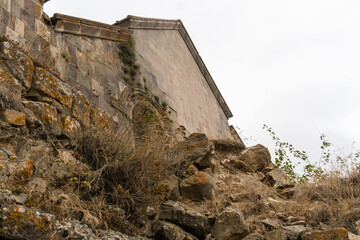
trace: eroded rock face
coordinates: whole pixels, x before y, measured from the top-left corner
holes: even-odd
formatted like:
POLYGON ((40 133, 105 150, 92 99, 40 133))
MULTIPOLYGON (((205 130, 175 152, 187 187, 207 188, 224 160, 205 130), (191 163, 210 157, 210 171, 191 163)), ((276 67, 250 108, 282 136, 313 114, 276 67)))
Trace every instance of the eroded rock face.
POLYGON ((262 171, 270 162, 271 164, 271 158, 270 153, 268 149, 262 145, 259 144, 254 146, 247 148, 241 152, 240 156, 240 160, 244 162, 246 167, 247 171, 252 172, 262 171))
POLYGON ((213 229, 211 231, 216 240, 235 240, 244 238, 245 236, 249 234, 249 226, 245 223, 244 218, 242 213, 237 210, 229 208, 227 208, 221 213, 217 216, 213 229))
POLYGON ((187 231, 200 238, 203 238, 209 233, 210 227, 207 217, 201 214, 185 205, 178 202, 169 201, 164 203, 160 207, 160 213, 159 218, 163 220, 167 220, 172 222, 183 227, 187 231))
POLYGON ((199 171, 197 172, 191 176, 183 180, 180 185, 180 189, 182 196, 194 200, 198 200, 200 201, 206 199, 210 199, 218 193, 218 188, 215 182, 209 174, 199 171))

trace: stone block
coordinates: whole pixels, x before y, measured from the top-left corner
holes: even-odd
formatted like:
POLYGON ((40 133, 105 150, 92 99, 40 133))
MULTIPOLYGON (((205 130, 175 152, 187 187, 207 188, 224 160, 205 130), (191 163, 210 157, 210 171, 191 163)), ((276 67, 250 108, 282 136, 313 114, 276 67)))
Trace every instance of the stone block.
POLYGON ((29 43, 30 45, 29 49, 29 54, 38 61, 47 66, 53 65, 54 63, 53 59, 51 59, 50 49, 50 45, 49 41, 46 40, 40 36, 37 35, 33 37, 29 43))
POLYGON ((9 22, 9 12, 7 11, 2 7, 0 7, 0 23, 1 21, 0 27, 0 31, 1 35, 5 35, 6 33, 6 27, 8 26, 9 22))
POLYGON ((42 5, 38 2, 36 2, 38 3, 34 2, 34 11, 36 18, 41 19, 42 19, 43 9, 42 5))
POLYGON ((83 25, 81 28, 81 33, 89 36, 100 36, 100 29, 97 27, 87 25, 83 25))
POLYGON ((20 36, 24 37, 25 33, 24 34, 25 28, 24 22, 19 19, 16 19, 15 26, 15 32, 17 32, 20 36))
POLYGON ((46 25, 41 21, 37 19, 35 19, 35 31, 37 34, 38 35, 45 39, 46 41, 50 41, 51 34, 50 31, 46 25))
MULTIPOLYGON (((12 29, 8 27, 6 27, 6 31, 5 35, 14 42, 19 44, 21 47, 25 47, 25 38, 20 35, 12 29)), ((15 25, 14 23, 14 27, 15 29, 15 25)))
POLYGON ((35 16, 35 8, 34 4, 35 5, 33 1, 27 0, 26 2, 25 0, 24 10, 31 16, 35 16))
POLYGON ((17 3, 15 0, 12 0, 11 3, 11 13, 14 17, 19 18, 20 18, 20 16, 21 6, 18 4, 17 3))
POLYGON ((26 123, 26 118, 24 113, 13 110, 10 110, 6 109, 3 113, 3 115, 6 121, 11 124, 17 126, 24 126, 26 123))

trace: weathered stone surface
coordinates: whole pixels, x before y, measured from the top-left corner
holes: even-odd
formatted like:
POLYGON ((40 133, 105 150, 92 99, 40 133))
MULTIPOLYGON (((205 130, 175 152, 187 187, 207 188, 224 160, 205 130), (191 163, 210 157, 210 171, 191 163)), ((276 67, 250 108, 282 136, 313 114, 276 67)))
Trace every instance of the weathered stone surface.
POLYGON ((28 89, 30 88, 35 68, 33 63, 30 58, 20 51, 12 44, 8 42, 3 42, 1 43, 0 44, 0 54, 5 60, 6 58, 5 64, 15 78, 20 80, 25 88, 28 89))
POLYGON ((56 135, 60 135, 62 131, 62 125, 60 117, 55 107, 45 103, 39 102, 28 101, 24 101, 23 103, 25 107, 33 111, 36 116, 44 125, 48 131, 56 135))
POLYGON ((210 150, 209 141, 205 134, 199 133, 192 133, 186 140, 181 142, 177 144, 176 148, 180 151, 184 153, 184 158, 186 162, 190 165, 191 164, 195 164, 201 168, 205 168, 210 167, 211 162, 210 161, 210 150))
POLYGON ((334 228, 324 231, 315 231, 307 232, 300 234, 301 238, 301 240, 349 240, 348 231, 344 228, 334 228))
POLYGON ((271 171, 268 174, 267 178, 271 178, 265 181, 272 183, 273 183, 276 188, 281 189, 290 187, 294 187, 294 184, 290 179, 285 172, 280 169, 275 169, 271 171))
POLYGON ((178 202, 169 201, 164 203, 160 206, 160 210, 159 219, 167 220, 172 222, 182 227, 187 231, 200 238, 203 238, 209 233, 210 227, 207 217, 199 213, 185 205, 178 202))
POLYGON ((10 110, 6 109, 3 113, 3 115, 6 121, 11 124, 17 126, 24 126, 26 123, 26 118, 24 113, 18 111, 12 110, 10 110))
POLYGON ((32 88, 36 90, 40 91, 44 94, 50 96, 69 108, 73 107, 72 106, 72 95, 71 90, 69 87, 56 77, 44 69, 42 68, 37 67, 35 70, 35 74, 32 88))
POLYGON ((174 240, 197 240, 199 239, 189 233, 185 232, 184 230, 177 226, 173 224, 166 222, 160 221, 158 221, 154 223, 153 228, 156 233, 155 238, 155 239, 174 240))
POLYGON ((269 150, 265 147, 259 144, 254 146, 247 148, 241 152, 240 158, 245 164, 248 172, 255 172, 263 170, 271 161, 271 158, 269 150))
POLYGON ((265 227, 266 229, 271 230, 275 229, 280 228, 281 224, 279 220, 275 219, 270 219, 266 218, 266 219, 261 220, 261 222, 265 227))
POLYGON ((280 229, 275 229, 271 231, 265 233, 264 238, 266 240, 288 240, 288 238, 284 230, 280 229))
POLYGON ((72 110, 72 114, 74 118, 87 127, 91 126, 90 125, 90 104, 88 100, 79 92, 77 92, 74 97, 73 101, 72 110))
POLYGON ((52 225, 55 223, 56 219, 53 215, 48 214, 37 211, 34 211, 26 207, 13 205, 14 206, 3 207, 0 212, 0 219, 2 227, 0 230, 0 235, 8 238, 23 239, 49 239, 52 229, 52 225))
POLYGON ((224 139, 215 139, 210 141, 213 143, 213 144, 216 151, 222 153, 226 153, 230 152, 235 154, 240 152, 245 149, 245 145, 241 142, 228 138, 224 139))
POLYGON ((91 107, 90 112, 90 118, 91 124, 95 126, 99 129, 112 130, 116 130, 117 126, 117 123, 106 113, 97 108, 93 107, 91 107))
POLYGON ((210 199, 218 193, 218 188, 215 182, 209 174, 199 171, 193 175, 183 180, 180 185, 180 189, 182 196, 193 200, 197 200, 210 199))
POLYGON ((81 126, 79 122, 73 118, 68 115, 63 115, 61 121, 62 119, 62 133, 67 136, 71 138, 80 133, 81 129, 81 126))
POLYGON ((244 218, 242 213, 237 210, 229 208, 226 208, 223 212, 218 215, 215 221, 214 227, 213 227, 212 231, 211 231, 216 240, 234 240, 241 239, 247 235, 249 234, 249 226, 245 223, 244 218))
POLYGON ((1 63, 0 65, 0 92, 5 92, 14 99, 20 99, 21 93, 21 83, 16 79, 12 76, 7 68, 1 66, 1 63))
POLYGON ((282 227, 282 228, 286 233, 287 237, 288 235, 289 240, 297 240, 299 237, 301 233, 309 231, 309 228, 306 227, 302 225, 292 225, 294 226, 290 226, 282 227))

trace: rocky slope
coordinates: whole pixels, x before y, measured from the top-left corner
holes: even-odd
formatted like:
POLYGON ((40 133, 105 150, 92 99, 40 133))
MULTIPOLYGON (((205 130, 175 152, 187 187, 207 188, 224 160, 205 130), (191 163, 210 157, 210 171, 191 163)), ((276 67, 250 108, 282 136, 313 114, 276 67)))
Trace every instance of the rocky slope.
POLYGON ((168 130, 159 118, 148 114, 143 122, 134 124, 140 127, 141 131, 134 131, 118 138, 114 131, 120 124, 112 120, 110 116, 91 105, 85 97, 42 67, 11 43, 3 40, 0 44, 0 145, 0 236, 4 239, 167 239, 171 240, 208 239, 224 240, 239 239, 255 240, 338 239, 360 239, 356 234, 360 233, 360 210, 354 209, 342 210, 357 205, 359 195, 357 178, 343 182, 343 186, 353 186, 351 194, 344 188, 341 199, 325 186, 294 186, 285 173, 273 166, 268 149, 261 145, 246 148, 241 142, 230 139, 209 140, 205 135, 195 133, 181 140, 175 137, 175 133, 168 130), (155 121, 160 127, 147 131, 145 125, 156 126, 155 121), (335 210, 332 206, 341 202, 344 206, 335 210), (153 141, 143 140, 161 136, 153 141), (133 135, 140 134, 142 139, 133 135), (86 133, 89 129, 94 132, 86 133))

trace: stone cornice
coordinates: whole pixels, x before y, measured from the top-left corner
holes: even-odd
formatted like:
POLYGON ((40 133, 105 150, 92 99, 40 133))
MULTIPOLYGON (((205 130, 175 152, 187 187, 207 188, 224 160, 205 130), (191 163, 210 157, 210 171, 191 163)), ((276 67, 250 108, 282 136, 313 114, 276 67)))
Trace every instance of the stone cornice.
POLYGON ((224 113, 228 119, 233 116, 228 106, 220 92, 208 70, 191 39, 181 20, 168 20, 160 19, 148 18, 133 16, 129 15, 128 17, 120 21, 118 21, 113 25, 120 26, 126 28, 132 29, 157 30, 176 30, 179 32, 187 46, 198 66, 205 78, 208 84, 221 107, 224 113))

